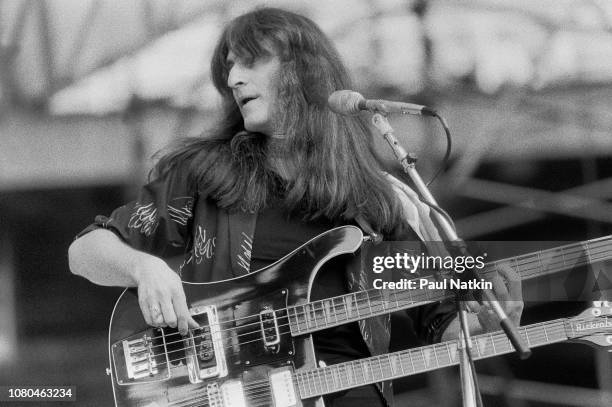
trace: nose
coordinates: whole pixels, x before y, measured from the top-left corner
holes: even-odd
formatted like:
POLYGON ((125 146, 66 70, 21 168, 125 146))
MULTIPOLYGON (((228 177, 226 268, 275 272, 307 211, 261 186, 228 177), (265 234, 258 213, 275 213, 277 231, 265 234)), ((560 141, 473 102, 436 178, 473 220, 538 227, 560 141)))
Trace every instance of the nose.
POLYGON ((246 83, 246 79, 245 70, 236 62, 230 69, 228 73, 227 83, 228 87, 234 89, 246 83))

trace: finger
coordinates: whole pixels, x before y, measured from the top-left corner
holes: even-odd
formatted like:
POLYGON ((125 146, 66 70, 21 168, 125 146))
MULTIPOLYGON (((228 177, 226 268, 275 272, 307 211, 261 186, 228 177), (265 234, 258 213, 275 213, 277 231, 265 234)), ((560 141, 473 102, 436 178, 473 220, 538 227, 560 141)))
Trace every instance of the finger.
POLYGON ((500 302, 504 301, 505 303, 509 298, 508 288, 507 288, 503 278, 499 275, 495 275, 491 280, 493 287, 493 291, 495 295, 500 302))
POLYGON ((466 305, 469 312, 476 313, 480 312, 481 308, 481 305, 476 301, 467 301, 466 305))
POLYGON ((496 268, 496 270, 502 277, 508 281, 515 280, 519 281, 521 280, 520 276, 515 269, 506 264, 502 264, 501 266, 496 268))
POLYGON ((524 305, 522 301, 509 301, 508 304, 508 309, 507 313, 514 323, 518 324, 520 321, 520 317, 522 313, 524 305))
POLYGON ((156 304, 150 307, 151 317, 154 326, 160 327, 162 326, 166 326, 163 314, 161 309, 161 305, 156 304))
POLYGON ((139 305, 144 319, 147 324, 148 325, 152 326, 154 324, 153 323, 150 312, 150 307, 148 303, 140 296, 139 297, 139 305))
POLYGON ((497 317, 497 315, 490 302, 487 301, 486 300, 481 308, 481 313, 485 313, 487 314, 489 318, 493 318, 497 317))
POLYGON ((173 302, 175 311, 176 309, 177 319, 177 324, 179 332, 184 336, 188 334, 188 328, 196 328, 199 326, 191 316, 187 306, 187 304, 183 294, 182 298, 180 296, 173 302))
POLYGON ((161 310, 163 317, 163 322, 167 325, 174 328, 177 326, 177 317, 171 302, 169 301, 163 301, 162 303, 161 310))
POLYGON ((196 329, 200 327, 200 325, 190 316, 186 317, 188 318, 180 317, 178 319, 178 329, 180 333, 184 336, 188 335, 189 329, 196 329))
POLYGON ((508 280, 507 282, 507 286, 509 294, 508 293, 509 299, 510 299, 517 302, 522 302, 523 297, 522 290, 522 284, 520 280, 508 280))
POLYGON ((483 330, 487 332, 494 330, 499 329, 499 323, 500 321, 493 309, 491 307, 489 301, 484 301, 477 315, 478 320, 483 330))
POLYGON ((163 315, 160 313, 154 316, 152 320, 153 320, 153 325, 157 327, 164 327, 166 326, 163 315))
POLYGON ((173 300, 174 304, 174 308, 176 312, 177 316, 177 323, 179 330, 182 335, 187 335, 189 329, 195 329, 201 327, 192 316, 187 305, 187 299, 183 290, 180 290, 177 295, 173 300))
POLYGON ((200 327, 200 326, 197 321, 190 316, 189 315, 188 322, 187 320, 189 328, 195 329, 200 327))
POLYGON ((499 273, 505 278, 509 294, 508 293, 509 299, 507 306, 509 316, 515 325, 519 325, 524 305, 523 301, 522 284, 520 275, 513 269, 507 265, 505 265, 499 269, 499 273))
POLYGON ((498 269, 499 274, 504 280, 509 292, 509 297, 514 300, 522 300, 522 282, 519 274, 513 269, 508 266, 503 266, 498 269))

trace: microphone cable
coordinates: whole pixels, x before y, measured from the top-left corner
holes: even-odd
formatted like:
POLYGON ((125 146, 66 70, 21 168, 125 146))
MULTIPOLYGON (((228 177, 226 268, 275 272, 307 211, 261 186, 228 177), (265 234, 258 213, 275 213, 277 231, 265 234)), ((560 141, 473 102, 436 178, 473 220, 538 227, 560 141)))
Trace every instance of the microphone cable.
POLYGON ((432 110, 434 118, 436 117, 443 128, 446 136, 446 151, 441 163, 438 169, 434 174, 432 178, 426 184, 426 186, 430 186, 445 169, 449 161, 452 148, 452 139, 450 131, 447 123, 445 119, 434 110, 432 110))
MULTIPOLYGON (((446 136, 446 150, 440 166, 433 176, 426 184, 427 188, 431 185, 445 169, 449 161, 452 148, 452 136, 448 125, 445 119, 437 111, 432 109, 432 116, 436 117, 443 128, 446 136)), ((423 203, 443 216, 448 222, 456 233, 456 227, 454 222, 447 212, 439 206, 424 200, 419 193, 419 200, 423 203)), ((404 180, 405 183, 407 181, 403 176, 404 180)))

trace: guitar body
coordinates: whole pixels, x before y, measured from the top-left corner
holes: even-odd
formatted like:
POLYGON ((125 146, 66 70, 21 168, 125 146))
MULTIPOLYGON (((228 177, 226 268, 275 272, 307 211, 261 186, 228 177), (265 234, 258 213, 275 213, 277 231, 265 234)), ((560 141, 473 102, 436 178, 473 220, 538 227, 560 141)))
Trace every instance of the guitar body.
POLYGON ((288 307, 308 302, 313 281, 318 271, 326 261, 339 255, 353 253, 361 246, 363 236, 359 228, 345 226, 330 230, 316 237, 268 267, 241 277, 213 283, 183 283, 191 313, 200 326, 184 338, 171 328, 154 328, 147 325, 142 316, 135 291, 127 288, 117 301, 111 319, 109 331, 109 353, 111 376, 115 402, 117 407, 190 406, 298 406, 324 406, 321 398, 301 400, 296 389, 284 391, 284 387, 293 385, 292 372, 317 368, 311 335, 292 336, 289 325, 288 307))

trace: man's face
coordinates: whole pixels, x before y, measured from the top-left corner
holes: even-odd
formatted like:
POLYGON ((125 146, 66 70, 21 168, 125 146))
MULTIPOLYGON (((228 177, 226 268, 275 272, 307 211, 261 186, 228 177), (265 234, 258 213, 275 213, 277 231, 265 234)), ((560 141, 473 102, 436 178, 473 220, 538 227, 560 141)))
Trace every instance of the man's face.
POLYGON ((279 84, 281 62, 278 57, 274 55, 261 57, 252 61, 246 61, 240 58, 230 51, 227 57, 227 61, 229 68, 227 83, 228 87, 232 89, 233 95, 243 117, 246 130, 253 132, 259 132, 271 136, 283 133, 280 127, 281 120, 277 112, 277 91, 279 84))

